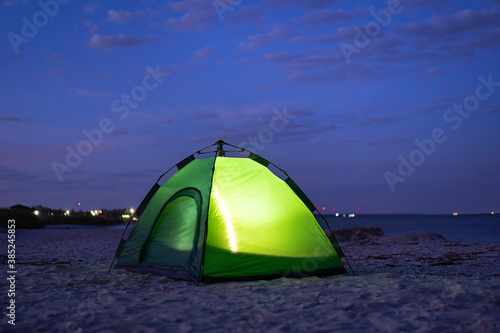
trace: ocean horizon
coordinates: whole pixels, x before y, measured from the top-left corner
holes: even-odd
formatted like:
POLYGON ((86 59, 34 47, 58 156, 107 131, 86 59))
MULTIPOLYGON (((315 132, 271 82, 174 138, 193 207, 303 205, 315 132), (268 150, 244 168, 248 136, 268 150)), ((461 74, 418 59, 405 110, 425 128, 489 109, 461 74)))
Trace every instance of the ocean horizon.
MULTIPOLYGON (((500 243, 500 214, 473 214, 445 215, 405 214, 360 214, 353 217, 344 217, 340 216, 330 215, 323 215, 332 229, 347 228, 353 226, 365 227, 372 226, 376 226, 381 227, 386 236, 398 236, 406 234, 425 232, 429 232, 438 234, 451 241, 466 241, 500 243)), ((323 228, 327 228, 323 223, 319 215, 315 215, 317 220, 323 228)))

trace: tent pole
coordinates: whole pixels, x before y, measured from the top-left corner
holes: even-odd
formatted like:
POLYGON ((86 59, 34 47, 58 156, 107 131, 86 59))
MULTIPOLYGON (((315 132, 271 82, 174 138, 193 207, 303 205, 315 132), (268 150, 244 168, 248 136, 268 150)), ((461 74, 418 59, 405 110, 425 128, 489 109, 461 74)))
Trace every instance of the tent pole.
POLYGON ((220 156, 224 157, 225 156, 225 152, 224 151, 223 146, 225 143, 224 141, 220 140, 216 143, 218 147, 217 150, 217 155, 220 156))
MULTIPOLYGON (((120 244, 122 240, 124 240, 123 238, 128 227, 132 220, 135 215, 135 212, 130 218, 128 221, 126 226, 123 232, 121 237, 120 242, 120 244)), ((116 257, 116 251, 113 257, 109 267, 108 272, 109 273, 112 267, 114 261, 116 257)))
MULTIPOLYGON (((335 239, 338 245, 338 242, 335 237, 333 231, 330 227, 327 221, 319 211, 320 210, 316 209, 317 212, 327 226, 331 234, 335 239)), ((343 251, 342 249, 343 258, 344 257, 353 275, 356 276, 356 275, 350 264, 350 263, 347 258, 347 257, 343 251)), ((339 246, 340 248, 340 245, 339 246)))
POLYGON ((350 264, 350 263, 345 255, 344 256, 344 257, 353 275, 353 276, 357 276, 356 275, 351 265, 350 264))

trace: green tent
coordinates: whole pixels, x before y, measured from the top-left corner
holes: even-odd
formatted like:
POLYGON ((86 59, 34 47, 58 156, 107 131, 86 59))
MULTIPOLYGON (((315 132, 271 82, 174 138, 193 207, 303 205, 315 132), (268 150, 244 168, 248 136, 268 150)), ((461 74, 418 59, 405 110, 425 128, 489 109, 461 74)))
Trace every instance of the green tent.
POLYGON ((178 171, 160 186, 162 175, 149 192, 135 213, 137 221, 126 241, 122 238, 115 256, 118 260, 117 266, 136 271, 159 272, 171 277, 192 280, 196 282, 270 278, 284 276, 325 275, 346 273, 341 260, 343 253, 335 239, 327 237, 312 213, 316 208, 295 183, 284 171, 278 168, 284 174, 285 180, 279 178, 267 167, 273 164, 263 158, 244 149, 220 141, 191 155, 176 165, 178 171), (244 152, 251 153, 246 157, 227 157, 226 153, 244 152), (208 153, 213 155, 207 158, 194 158, 208 153))

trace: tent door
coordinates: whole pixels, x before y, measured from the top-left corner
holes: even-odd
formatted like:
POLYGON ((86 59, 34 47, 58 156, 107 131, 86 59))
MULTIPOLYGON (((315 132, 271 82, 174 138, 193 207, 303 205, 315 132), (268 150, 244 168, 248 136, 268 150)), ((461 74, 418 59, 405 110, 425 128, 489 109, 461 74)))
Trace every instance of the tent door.
POLYGON ((198 241, 199 221, 201 205, 201 196, 196 189, 188 188, 180 191, 175 194, 167 201, 158 215, 146 240, 140 252, 140 262, 147 265, 164 267, 189 269, 192 263, 198 241))

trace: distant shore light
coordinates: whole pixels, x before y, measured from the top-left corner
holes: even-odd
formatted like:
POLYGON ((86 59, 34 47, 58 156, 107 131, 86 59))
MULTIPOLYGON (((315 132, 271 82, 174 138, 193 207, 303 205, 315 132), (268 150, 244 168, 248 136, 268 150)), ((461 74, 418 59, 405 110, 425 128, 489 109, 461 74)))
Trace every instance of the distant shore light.
POLYGON ((457 212, 452 212, 454 213, 451 215, 456 216, 459 214, 457 212))
POLYGON ((39 215, 39 211, 37 209, 36 211, 35 209, 34 214, 38 216, 39 215))

